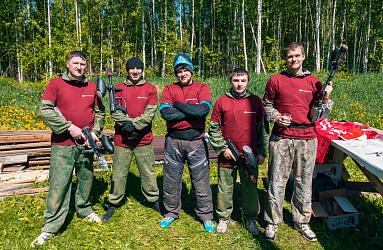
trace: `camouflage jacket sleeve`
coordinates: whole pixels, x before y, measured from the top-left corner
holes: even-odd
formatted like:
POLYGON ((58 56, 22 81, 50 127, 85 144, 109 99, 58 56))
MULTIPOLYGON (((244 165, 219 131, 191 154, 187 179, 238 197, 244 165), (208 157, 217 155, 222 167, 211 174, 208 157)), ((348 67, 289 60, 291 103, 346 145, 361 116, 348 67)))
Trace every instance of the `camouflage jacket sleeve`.
POLYGON ((269 135, 265 127, 265 122, 263 123, 257 123, 257 131, 258 139, 257 146, 256 155, 261 155, 266 156, 266 154, 268 146, 269 139, 269 135))
POLYGON ((133 118, 131 118, 124 114, 122 111, 118 110, 114 112, 113 112, 111 116, 114 121, 120 124, 121 124, 125 121, 129 121, 128 120, 132 122, 134 127, 138 130, 141 130, 150 124, 154 118, 157 109, 157 105, 147 105, 143 114, 137 117, 133 118))
POLYGON ((97 105, 94 106, 95 115, 94 120, 94 125, 92 131, 93 132, 98 136, 100 136, 102 131, 104 127, 106 114, 105 111, 105 107, 99 99, 97 105))
POLYGON ((277 114, 278 110, 274 108, 273 102, 267 99, 264 99, 263 102, 265 112, 267 120, 268 121, 273 123, 276 116, 276 112, 277 114))
POLYGON ((46 100, 41 100, 40 105, 40 114, 42 118, 42 119, 52 131, 56 134, 60 134, 66 132, 72 123, 71 122, 66 120, 64 116, 62 116, 60 112, 55 109, 55 105, 50 101, 46 100))
POLYGON ((219 154, 223 153, 228 147, 221 130, 220 124, 216 122, 212 122, 211 120, 208 133, 210 142, 214 150, 219 154))

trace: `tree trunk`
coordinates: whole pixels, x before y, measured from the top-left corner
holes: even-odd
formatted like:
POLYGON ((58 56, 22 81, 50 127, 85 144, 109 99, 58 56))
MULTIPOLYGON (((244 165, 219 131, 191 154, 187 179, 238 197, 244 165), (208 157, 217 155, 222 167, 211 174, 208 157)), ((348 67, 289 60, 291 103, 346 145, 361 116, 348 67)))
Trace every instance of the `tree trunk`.
POLYGON ((242 0, 242 28, 243 48, 245 64, 245 69, 248 70, 248 60, 247 56, 246 39, 245 21, 245 5, 244 0, 242 0))
POLYGON ((191 57, 193 53, 194 42, 195 30, 195 0, 192 0, 192 18, 191 23, 192 27, 191 34, 190 51, 191 57))
POLYGON ((164 79, 166 70, 166 63, 167 45, 167 0, 164 0, 165 9, 164 26, 164 33, 165 31, 164 40, 164 46, 163 57, 162 68, 161 75, 162 79, 164 79))
POLYGON ((258 17, 257 28, 257 39, 258 43, 257 44, 257 52, 256 73, 259 74, 260 74, 261 59, 261 55, 262 51, 261 50, 262 46, 261 41, 262 21, 262 0, 258 0, 258 4, 257 13, 258 17))
MULTIPOLYGON (((254 28, 252 23, 250 22, 251 29, 252 33, 252 35, 254 42, 255 45, 257 50, 258 50, 258 46, 257 37, 256 39, 254 28)), ((260 62, 262 66, 263 72, 266 73, 266 71, 262 57, 260 58, 260 62)), ((254 69, 256 72, 256 69, 257 65, 256 64, 254 69)), ((257 54, 258 56, 258 53, 257 54)))
POLYGON ((320 19, 321 13, 320 15, 321 6, 321 2, 320 0, 316 0, 316 26, 315 24, 316 30, 316 61, 315 59, 316 65, 316 71, 320 71, 321 67, 320 62, 320 51, 321 53, 320 44, 320 19))
POLYGON ((47 0, 47 10, 48 28, 48 65, 49 75, 51 79, 53 75, 53 65, 51 55, 52 46, 51 29, 51 15, 50 4, 50 0, 47 0))
POLYGON ((365 49, 363 67, 363 72, 366 73, 367 73, 368 68, 368 64, 369 48, 370 37, 371 25, 371 0, 369 0, 368 13, 367 25, 367 29, 365 45, 365 49))
MULTIPOLYGON (((144 14, 145 16, 144 7, 144 0, 141 0, 141 23, 142 41, 142 58, 145 68, 146 63, 145 46, 145 21, 144 14)), ((143 75, 144 77, 144 73, 143 71, 143 75)))

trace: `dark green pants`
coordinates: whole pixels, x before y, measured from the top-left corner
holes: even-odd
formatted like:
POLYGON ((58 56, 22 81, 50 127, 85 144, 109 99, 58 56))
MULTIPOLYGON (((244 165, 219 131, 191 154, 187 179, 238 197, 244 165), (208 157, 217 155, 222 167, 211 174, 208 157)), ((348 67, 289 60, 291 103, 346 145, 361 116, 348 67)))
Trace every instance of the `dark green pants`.
POLYGON ((83 153, 83 146, 52 146, 51 151, 51 163, 49 171, 49 182, 50 182, 47 201, 47 206, 44 215, 45 223, 41 231, 46 232, 57 233, 64 223, 70 208, 70 202, 72 183, 73 170, 75 169, 78 180, 77 188, 75 194, 75 205, 76 211, 79 217, 84 217, 93 212, 90 200, 90 195, 93 179, 93 154, 89 153, 83 153))
POLYGON ((259 213, 260 209, 257 187, 257 183, 250 182, 248 177, 243 167, 239 167, 235 169, 230 168, 226 168, 218 167, 218 185, 217 202, 217 206, 216 210, 217 214, 220 219, 230 219, 233 208, 233 201, 234 185, 236 181, 237 177, 237 173, 239 173, 241 185, 242 203, 241 209, 242 211, 242 215, 245 220, 256 219, 259 213))
POLYGON ((109 197, 109 203, 116 205, 120 205, 125 195, 127 180, 132 158, 134 154, 136 161, 141 178, 141 190, 146 199, 150 202, 156 202, 159 198, 159 190, 157 185, 156 176, 153 166, 154 162, 154 153, 152 144, 139 147, 132 149, 121 147, 116 146, 113 159, 113 170, 112 183, 110 192, 109 197))

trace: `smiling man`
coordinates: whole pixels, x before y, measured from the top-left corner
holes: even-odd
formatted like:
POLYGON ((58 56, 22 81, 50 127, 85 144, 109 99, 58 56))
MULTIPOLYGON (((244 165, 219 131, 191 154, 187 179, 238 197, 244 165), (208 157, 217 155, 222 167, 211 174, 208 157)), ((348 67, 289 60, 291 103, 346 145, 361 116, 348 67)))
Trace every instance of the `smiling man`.
POLYGON ((251 180, 248 172, 252 171, 252 176, 258 176, 258 171, 256 166, 251 167, 247 165, 243 155, 243 146, 249 146, 255 152, 257 164, 262 164, 265 158, 268 136, 265 129, 263 104, 260 98, 249 91, 247 88, 249 81, 249 74, 244 68, 237 68, 232 73, 230 79, 231 89, 217 100, 214 106, 211 118, 209 132, 210 143, 218 154, 218 187, 216 211, 219 218, 219 222, 217 228, 217 233, 226 233, 233 209, 234 189, 234 185, 239 174, 241 186, 242 214, 243 219, 250 233, 254 236, 260 234, 256 222, 260 209, 257 187, 257 177, 251 180), (241 156, 237 161, 226 141, 230 139, 240 152, 241 156))
MULTIPOLYGON (((292 206, 292 216, 295 228, 309 241, 317 241, 316 234, 310 229, 309 224, 311 216, 312 176, 315 164, 317 143, 316 134, 310 115, 314 101, 318 100, 322 87, 319 79, 314 76, 308 71, 303 69, 303 63, 306 57, 303 45, 292 41, 284 50, 284 58, 288 69, 271 77, 267 83, 263 100, 268 120, 274 124, 271 136, 269 149, 270 153, 268 172, 269 181, 268 196, 268 203, 265 210, 265 220, 268 224, 264 235, 270 241, 274 240, 279 225, 283 220, 283 205, 286 185, 292 169, 294 179, 294 189, 291 202, 292 206)), ((325 88, 324 109, 331 110, 332 104, 330 97, 333 88, 329 85, 325 88)))
POLYGON ((212 193, 209 181, 209 164, 207 154, 207 145, 203 139, 205 124, 205 119, 210 109, 211 104, 210 97, 210 90, 207 84, 193 81, 192 78, 194 68, 189 54, 176 54, 173 66, 175 75, 177 76, 178 82, 165 86, 162 95, 160 105, 161 117, 166 120, 167 128, 167 134, 165 140, 164 175, 163 180, 163 192, 165 212, 165 217, 161 220, 160 225, 163 229, 167 227, 176 219, 178 219, 181 207, 181 198, 182 178, 185 162, 187 162, 196 198, 195 212, 203 223, 205 232, 213 232, 215 228, 212 220, 213 214, 212 193))
POLYGON ((115 122, 115 134, 114 138, 115 150, 113 158, 113 172, 111 189, 109 194, 108 201, 109 205, 107 211, 102 217, 102 221, 105 222, 109 220, 118 206, 122 205, 126 190, 128 176, 132 158, 134 155, 141 177, 141 190, 147 201, 149 206, 160 213, 159 191, 154 170, 154 160, 152 124, 157 107, 157 88, 152 84, 143 79, 144 65, 141 59, 137 57, 133 57, 128 60, 126 64, 126 68, 128 75, 127 79, 123 82, 116 85, 116 88, 121 89, 116 95, 116 101, 127 111, 117 110, 112 113, 112 118, 115 122))
POLYGON ((78 216, 90 222, 100 223, 101 219, 93 211, 91 206, 90 195, 93 179, 93 153, 86 151, 87 142, 81 128, 88 127, 92 128, 92 136, 94 140, 98 141, 96 134, 100 134, 104 124, 105 118, 105 111, 101 101, 97 96, 96 91, 96 84, 88 80, 84 75, 87 64, 87 59, 85 54, 80 51, 73 51, 68 55, 67 64, 67 71, 62 76, 51 80, 42 95, 40 107, 41 116, 44 121, 52 130, 51 143, 51 164, 49 170, 49 188, 46 209, 44 213, 45 222, 42 228, 42 233, 32 242, 32 246, 44 244, 49 238, 58 233, 65 221, 70 209, 70 203, 72 188, 72 178, 74 168, 78 179, 75 194, 75 206, 78 216))

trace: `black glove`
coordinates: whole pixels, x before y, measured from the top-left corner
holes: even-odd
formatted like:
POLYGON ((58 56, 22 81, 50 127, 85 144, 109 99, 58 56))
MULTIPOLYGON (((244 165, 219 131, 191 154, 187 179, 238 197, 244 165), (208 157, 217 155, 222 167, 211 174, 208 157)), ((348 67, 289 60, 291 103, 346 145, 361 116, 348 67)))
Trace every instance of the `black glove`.
POLYGON ((127 137, 128 139, 128 140, 132 141, 137 140, 139 139, 140 135, 135 129, 134 132, 133 130, 130 134, 129 132, 127 137))
POLYGON ((122 126, 122 131, 129 134, 133 132, 135 129, 135 127, 134 127, 132 122, 130 121, 125 121, 122 126))

